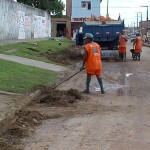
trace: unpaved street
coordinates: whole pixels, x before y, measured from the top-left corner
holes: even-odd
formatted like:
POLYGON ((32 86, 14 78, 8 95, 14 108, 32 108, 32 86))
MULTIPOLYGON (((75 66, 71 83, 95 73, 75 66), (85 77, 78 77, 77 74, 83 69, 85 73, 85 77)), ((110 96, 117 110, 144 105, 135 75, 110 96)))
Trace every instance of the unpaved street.
MULTIPOLYGON (((41 113, 55 115, 56 117, 46 120, 39 126, 34 131, 29 137, 23 138, 21 142, 24 150, 146 150, 150 149, 150 97, 150 48, 143 47, 141 61, 133 61, 131 58, 131 54, 128 50, 132 47, 130 42, 128 46, 127 62, 117 62, 109 61, 111 62, 103 61, 103 72, 104 86, 106 94, 102 95, 98 90, 99 86, 97 80, 93 76, 90 88, 91 93, 87 95, 82 94, 82 99, 71 106, 52 106, 48 107, 44 104, 42 108, 38 105, 30 106, 28 110, 40 111, 41 113)), ((84 88, 86 76, 83 70, 83 72, 74 77, 60 86, 59 89, 64 90, 68 90, 73 87, 81 92, 84 88)))

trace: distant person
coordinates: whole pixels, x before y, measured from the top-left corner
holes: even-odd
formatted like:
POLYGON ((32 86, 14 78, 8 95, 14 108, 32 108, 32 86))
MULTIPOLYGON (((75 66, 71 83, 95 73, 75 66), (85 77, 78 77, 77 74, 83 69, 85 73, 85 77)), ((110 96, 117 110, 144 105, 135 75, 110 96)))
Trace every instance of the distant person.
POLYGON ((85 93, 89 93, 89 89, 91 78, 92 75, 96 75, 98 81, 101 89, 101 93, 103 94, 105 93, 103 88, 103 84, 101 76, 102 72, 102 68, 101 55, 101 49, 99 45, 97 43, 93 42, 93 35, 89 33, 86 33, 85 38, 84 36, 85 42, 84 51, 84 55, 83 64, 81 68, 79 69, 82 70, 83 70, 85 64, 86 66, 86 71, 87 75, 86 84, 86 88, 83 92, 85 93))
POLYGON ((64 28, 64 36, 68 38, 68 28, 64 28))
POLYGON ((136 37, 136 39, 133 44, 134 50, 134 58, 132 59, 140 61, 141 54, 142 50, 142 39, 139 32, 138 34, 137 32, 136 37))
POLYGON ((119 57, 122 61, 126 61, 126 46, 128 39, 127 41, 127 37, 124 31, 122 31, 120 32, 119 43, 119 57))
POLYGON ((149 37, 150 39, 149 35, 149 32, 147 32, 146 41, 148 44, 149 42, 149 37))
POLYGON ((142 38, 143 42, 145 43, 147 38, 146 34, 144 34, 142 38))

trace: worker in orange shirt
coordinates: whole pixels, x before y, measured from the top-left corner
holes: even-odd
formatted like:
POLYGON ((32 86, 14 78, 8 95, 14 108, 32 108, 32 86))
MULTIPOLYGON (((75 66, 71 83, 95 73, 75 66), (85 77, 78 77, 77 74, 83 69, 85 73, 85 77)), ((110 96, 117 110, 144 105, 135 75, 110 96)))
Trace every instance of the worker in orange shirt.
POLYGON ((120 32, 119 43, 119 57, 122 61, 126 61, 126 46, 128 39, 127 41, 127 37, 124 31, 122 31, 120 32))
POLYGON ((85 42, 84 51, 84 55, 83 64, 80 70, 82 70, 86 64, 86 71, 87 75, 86 84, 86 90, 84 90, 84 93, 89 93, 89 89, 91 78, 92 75, 96 75, 98 81, 101 89, 101 93, 103 94, 105 93, 103 87, 103 82, 101 77, 102 71, 101 53, 101 51, 100 47, 97 43, 93 42, 93 35, 89 33, 86 33, 85 38, 84 36, 85 42))
POLYGON ((133 47, 135 47, 134 50, 134 55, 133 59, 136 60, 140 61, 140 58, 142 50, 142 42, 143 44, 142 39, 139 32, 138 34, 137 32, 136 37, 136 39, 133 44, 133 47))

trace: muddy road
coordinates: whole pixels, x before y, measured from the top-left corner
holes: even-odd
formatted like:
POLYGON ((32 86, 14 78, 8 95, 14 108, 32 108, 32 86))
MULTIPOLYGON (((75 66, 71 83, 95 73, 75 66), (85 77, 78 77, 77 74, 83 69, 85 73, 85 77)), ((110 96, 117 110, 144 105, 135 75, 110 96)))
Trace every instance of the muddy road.
MULTIPOLYGON (((106 93, 104 95, 99 92, 99 88, 97 80, 93 76, 90 88, 91 93, 87 95, 81 94, 81 99, 68 105, 52 105, 44 104, 40 105, 35 103, 25 109, 29 111, 40 112, 40 114, 44 114, 45 118, 40 125, 33 128, 29 127, 30 132, 28 136, 23 136, 19 142, 14 142, 14 149, 33 150, 104 150, 148 150, 150 146, 150 85, 150 48, 144 47, 142 52, 141 61, 133 61, 131 57, 131 53, 128 51, 127 56, 127 62, 103 62, 103 74, 104 86, 106 93)), ((82 72, 60 86, 58 89, 63 90, 68 90, 71 88, 81 91, 84 89, 86 76, 83 70, 82 72)), ((128 43, 128 50, 132 48, 131 43, 128 43)), ((39 119, 35 120, 35 122, 39 119)))

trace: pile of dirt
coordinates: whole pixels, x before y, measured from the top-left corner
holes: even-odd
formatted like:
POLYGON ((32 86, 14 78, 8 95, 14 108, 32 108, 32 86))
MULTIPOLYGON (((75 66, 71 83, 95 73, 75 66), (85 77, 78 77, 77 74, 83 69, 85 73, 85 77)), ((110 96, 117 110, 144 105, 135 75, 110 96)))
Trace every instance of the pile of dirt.
MULTIPOLYGON (((26 137, 30 134, 34 132, 35 131, 35 127, 41 124, 42 122, 42 120, 51 119, 51 116, 49 116, 43 113, 41 113, 37 111, 29 111, 25 109, 26 110, 22 110, 15 114, 17 119, 15 123, 8 129, 5 132, 1 133, 0 137, 0 149, 5 150, 18 150, 22 149, 21 140, 22 139, 26 137), (16 146, 17 144, 17 148, 16 146)), ((59 116, 55 116, 56 118, 59 116)))
POLYGON ((58 107, 63 106, 70 106, 70 104, 72 104, 76 102, 76 101, 81 99, 81 93, 75 89, 71 89, 67 91, 54 90, 51 88, 45 87, 44 89, 43 87, 42 93, 36 101, 36 103, 45 103, 46 105, 53 106, 57 106, 55 107, 60 106, 58 107))
POLYGON ((24 126, 22 127, 26 128, 36 125, 40 125, 42 122, 42 120, 49 119, 49 116, 48 116, 37 111, 27 111, 23 110, 25 111, 20 111, 16 114, 18 117, 17 122, 17 126, 24 126))
POLYGON ((80 47, 76 47, 73 46, 69 47, 69 48, 62 51, 58 53, 52 53, 48 50, 47 52, 41 54, 40 57, 45 57, 49 60, 56 63, 68 65, 73 64, 75 62, 77 62, 83 59, 82 48, 80 47))
POLYGON ((40 109, 33 109, 36 105, 40 105, 38 106, 41 107, 41 105, 46 104, 46 107, 50 107, 52 106, 59 107, 63 107, 70 106, 75 102, 80 99, 81 99, 81 95, 77 90, 73 89, 66 91, 53 90, 52 88, 48 87, 44 87, 42 88, 41 89, 42 93, 40 97, 39 95, 39 98, 31 103, 31 108, 26 108, 16 113, 15 117, 17 118, 15 123, 13 124, 6 130, 2 133, 0 135, 0 149, 5 150, 19 150, 23 149, 24 145, 22 143, 22 139, 23 139, 32 134, 35 132, 35 128, 41 124, 43 120, 52 119, 62 117, 61 114, 54 112, 56 113, 49 114, 39 110, 40 109))

